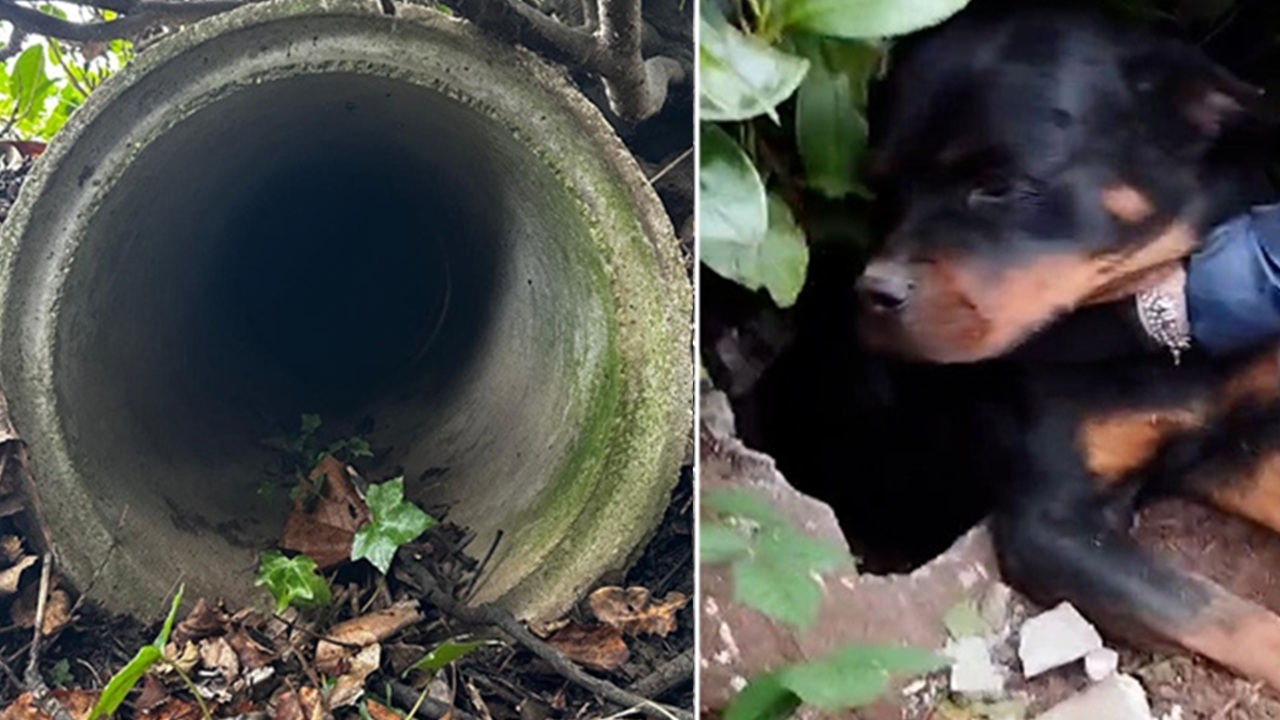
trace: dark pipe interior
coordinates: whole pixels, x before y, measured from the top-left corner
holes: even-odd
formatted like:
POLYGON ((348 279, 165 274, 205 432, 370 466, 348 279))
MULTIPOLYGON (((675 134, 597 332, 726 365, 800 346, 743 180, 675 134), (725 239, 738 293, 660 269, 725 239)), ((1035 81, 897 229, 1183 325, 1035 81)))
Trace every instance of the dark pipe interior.
POLYGON ((240 92, 197 113, 145 149, 101 209, 71 276, 81 291, 61 322, 60 391, 77 406, 66 415, 76 454, 89 471, 138 478, 135 490, 117 488, 102 498, 105 515, 129 503, 131 511, 249 548, 277 538, 285 502, 265 503, 253 491, 273 457, 261 440, 296 428, 300 413, 319 413, 328 428, 351 430, 361 423, 389 421, 399 461, 412 452, 419 471, 447 472, 442 456, 518 462, 476 441, 508 442, 516 456, 531 443, 552 460, 572 435, 543 436, 558 427, 535 417, 552 407, 563 422, 566 390, 550 363, 560 362, 559 346, 563 335, 575 320, 598 326, 598 308, 581 301, 562 313, 563 327, 541 323, 537 309, 583 292, 585 280, 558 276, 568 268, 561 256, 583 230, 564 205, 531 195, 531 188, 551 185, 535 159, 481 116, 432 92, 389 80, 343 75, 293 78, 240 92), (432 429, 459 415, 468 418, 466 432, 430 444, 432 429), (524 359, 529 375, 502 375, 484 354, 524 359), (504 404, 491 429, 478 422, 513 390, 524 402, 504 404))

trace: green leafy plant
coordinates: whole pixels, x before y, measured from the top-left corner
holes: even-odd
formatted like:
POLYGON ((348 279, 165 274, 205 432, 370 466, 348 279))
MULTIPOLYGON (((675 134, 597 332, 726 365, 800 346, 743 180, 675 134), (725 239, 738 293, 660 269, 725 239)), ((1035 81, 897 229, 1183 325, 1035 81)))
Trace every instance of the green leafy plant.
POLYGON ((890 678, 924 674, 946 667, 948 660, 933 653, 907 647, 885 645, 850 647, 811 662, 789 665, 754 678, 734 698, 724 712, 724 720, 781 720, 790 716, 804 703, 826 712, 835 713, 850 708, 865 706, 880 697, 887 690, 890 678))
POLYGON ((287 557, 277 550, 262 553, 254 586, 265 586, 276 601, 276 612, 281 613, 290 605, 303 609, 322 607, 327 605, 333 600, 328 582, 318 573, 317 563, 305 554, 287 557))
MULTIPOLYGON (((159 633, 153 642, 140 648, 130 662, 110 679, 90 712, 87 720, 113 715, 140 680, 156 665, 167 662, 164 655, 164 649, 167 644, 182 600, 184 587, 180 585, 172 601, 171 607, 159 633)), ((211 717, 208 709, 190 679, 175 665, 169 664, 180 676, 191 690, 201 709, 205 718, 211 717)))
POLYGON ((52 685, 59 688, 68 688, 74 680, 74 678, 71 672, 69 660, 64 658, 57 661, 49 670, 49 680, 52 685))
POLYGON ((278 439, 267 441, 269 446, 280 452, 278 467, 263 477, 258 487, 258 494, 264 497, 271 497, 281 486, 290 487, 290 500, 314 500, 323 485, 323 478, 310 478, 313 469, 328 455, 345 462, 374 456, 368 439, 357 435, 339 439, 326 444, 321 440, 319 431, 323 423, 320 414, 301 414, 297 433, 282 440, 278 439))
POLYGON ((450 639, 439 644, 427 653, 418 661, 405 671, 405 675, 411 670, 417 670, 432 674, 436 673, 451 663, 464 657, 479 648, 488 645, 501 645, 497 640, 479 640, 465 641, 450 639))
POLYGON ((796 303, 808 272, 811 238, 794 214, 810 195, 822 200, 871 199, 859 177, 867 140, 867 87, 885 65, 892 38, 941 23, 965 6, 969 0, 730 0, 728 14, 716 0, 701 0, 699 102, 702 119, 699 188, 699 236, 701 261, 712 271, 751 290, 765 290, 777 307, 786 308, 796 303))
POLYGON ((403 498, 403 476, 382 483, 370 485, 365 499, 371 514, 371 520, 356 531, 353 541, 351 555, 353 561, 366 559, 383 573, 387 572, 396 551, 400 546, 415 539, 428 529, 437 524, 437 520, 403 498))
MULTIPOLYGON (((0 65, 0 137, 47 141, 55 135, 92 92, 104 81, 131 61, 134 55, 132 43, 122 40, 99 43, 67 43, 54 38, 34 38, 12 61, 0 65)), ((38 7, 40 12, 65 21, 69 13, 50 3, 38 7)), ((110 11, 101 10, 102 18, 108 20, 116 15, 110 11)))
MULTIPOLYGON (((745 489, 704 491, 701 504, 708 513, 699 530, 699 557, 703 564, 728 564, 732 568, 734 600, 786 625, 806 629, 814 624, 823 597, 815 576, 853 562, 853 557, 839 548, 814 539, 797 528, 760 494, 745 489)), ((812 662, 785 666, 751 679, 725 710, 725 720, 782 720, 791 716, 802 703, 833 712, 870 703, 885 691, 891 677, 927 673, 946 666, 948 660, 927 651, 895 646, 853 646, 812 662)))
POLYGON ((702 506, 712 513, 712 517, 705 518, 700 531, 700 562, 708 564, 729 564, 733 573, 734 600, 780 622, 802 628, 809 628, 816 619, 822 596, 821 588, 814 576, 852 563, 853 559, 847 552, 833 545, 814 539, 797 528, 765 500, 750 490, 710 490, 702 494, 702 506))

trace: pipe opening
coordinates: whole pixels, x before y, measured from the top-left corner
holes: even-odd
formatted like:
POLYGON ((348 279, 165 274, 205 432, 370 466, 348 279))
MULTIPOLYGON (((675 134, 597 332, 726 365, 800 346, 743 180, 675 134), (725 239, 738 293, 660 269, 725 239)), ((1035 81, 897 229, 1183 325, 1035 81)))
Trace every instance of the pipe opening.
POLYGON ((597 396, 610 353, 607 288, 591 234, 570 193, 533 151, 479 112, 426 87, 367 75, 340 73, 292 77, 241 89, 197 111, 147 145, 109 191, 81 239, 61 300, 54 377, 72 458, 85 477, 111 477, 116 484, 97 495, 98 511, 110 522, 129 505, 131 551, 143 562, 172 563, 174 548, 151 548, 150 526, 171 527, 201 555, 267 546, 278 539, 288 498, 265 503, 255 490, 274 455, 261 441, 297 424, 300 413, 319 413, 327 427, 369 427, 374 449, 391 448, 383 470, 404 472, 413 499, 458 506, 450 518, 479 532, 477 547, 528 505, 576 445, 587 410, 608 411, 597 396))

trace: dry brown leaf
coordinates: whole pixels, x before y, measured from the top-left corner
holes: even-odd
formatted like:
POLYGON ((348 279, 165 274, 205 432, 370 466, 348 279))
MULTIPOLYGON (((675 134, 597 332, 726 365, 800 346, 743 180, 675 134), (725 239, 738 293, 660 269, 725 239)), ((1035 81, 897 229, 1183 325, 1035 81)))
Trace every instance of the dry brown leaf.
POLYGON ((274 659, 274 653, 268 648, 254 640, 245 629, 238 627, 225 637, 234 650, 240 663, 245 669, 254 670, 268 665, 274 659))
POLYGON ((143 675, 142 689, 133 704, 135 710, 144 712, 155 708, 171 696, 168 688, 151 673, 143 675))
POLYGON ((373 699, 369 699, 366 703, 366 707, 372 720, 401 720, 400 716, 386 706, 373 699))
MULTIPOLYGON (((54 689, 50 693, 73 718, 86 717, 99 695, 99 691, 54 689)), ((40 711, 31 693, 27 692, 21 695, 10 705, 0 712, 0 720, 52 720, 50 716, 40 711)))
POLYGON ((201 665, 205 668, 216 672, 229 684, 235 681, 240 675, 240 664, 237 654, 224 636, 203 639, 199 644, 199 652, 201 665))
POLYGON ((330 694, 330 707, 335 709, 352 705, 362 696, 366 678, 379 668, 381 660, 381 646, 375 643, 363 648, 347 663, 348 669, 344 674, 338 677, 330 694))
POLYGON ((315 660, 316 668, 327 674, 338 675, 346 672, 343 661, 355 654, 358 649, 386 640, 402 629, 421 620, 422 615, 415 601, 399 602, 388 608, 337 624, 330 631, 317 645, 315 660))
POLYGON ((645 588, 636 586, 625 589, 611 586, 597 589, 589 597, 588 603, 596 617, 606 624, 617 628, 625 635, 655 634, 664 637, 676 628, 676 613, 687 604, 688 598, 680 592, 670 592, 662 601, 652 602, 649 591, 645 588))
POLYGON ((570 623, 570 619, 564 618, 562 619, 541 622, 534 621, 526 624, 530 631, 541 639, 545 639, 570 623))
POLYGON ((367 507, 354 488, 343 465, 331 456, 326 456, 316 467, 310 476, 313 480, 323 477, 323 485, 312 509, 308 511, 301 497, 295 501, 288 517, 280 543, 281 547, 304 553, 313 559, 321 569, 327 569, 348 560, 355 531, 370 519, 367 507))
POLYGON ((200 720, 204 717, 200 706, 194 702, 178 698, 170 697, 153 709, 140 712, 138 717, 147 718, 151 720, 200 720))
POLYGON ((211 636, 225 633, 229 627, 230 618, 223 608, 209 605, 204 598, 199 598, 190 613, 180 622, 175 626, 171 637, 172 641, 183 646, 187 641, 197 641, 211 636))
POLYGON ((55 589, 50 593, 46 603, 42 634, 46 636, 53 634, 70 623, 71 619, 70 615, 72 603, 68 593, 60 589, 55 589))
POLYGON ((308 686, 296 691, 282 687, 270 704, 269 712, 272 720, 324 720, 327 715, 319 692, 314 688, 308 686))
POLYGON ((32 554, 22 557, 9 567, 0 571, 0 597, 6 597, 17 593, 20 587, 20 581, 23 573, 37 562, 38 558, 32 554))
MULTIPOLYGON (((46 604, 42 633, 47 636, 59 630, 70 622, 69 616, 71 604, 68 594, 59 588, 50 592, 46 604)), ((39 589, 38 583, 28 583, 20 592, 10 611, 10 617, 15 625, 25 628, 34 627, 39 589)))
POLYGON ((164 656, 170 663, 185 674, 189 675, 200 661, 201 657, 199 648, 193 641, 188 641, 179 649, 178 645, 172 642, 168 643, 164 649, 164 656))
POLYGON ((601 670, 614 670, 623 664, 629 657, 629 651, 618 628, 606 625, 586 627, 571 622, 547 639, 548 643, 574 662, 601 670))
POLYGON ((108 43, 100 41, 89 41, 80 44, 80 50, 86 62, 90 62, 98 57, 102 56, 108 50, 108 43))

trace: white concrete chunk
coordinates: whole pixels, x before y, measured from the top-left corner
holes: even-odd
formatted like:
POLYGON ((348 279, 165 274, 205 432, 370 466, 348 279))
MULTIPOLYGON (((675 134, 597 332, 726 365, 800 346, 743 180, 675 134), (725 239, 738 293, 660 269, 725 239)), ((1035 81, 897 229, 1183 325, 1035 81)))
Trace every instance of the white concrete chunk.
POLYGON ((985 640, 979 637, 966 637, 948 642, 944 651, 953 661, 950 671, 950 688, 953 692, 968 695, 990 696, 1003 694, 1005 677, 1000 668, 993 663, 990 653, 990 649, 985 640))
POLYGON ((1089 652, 1084 659, 1085 672, 1092 681, 1099 682, 1117 671, 1119 661, 1118 653, 1113 649, 1102 647, 1089 652))
POLYGON ((1019 654, 1025 678, 1032 678, 1044 672, 1073 662, 1102 647, 1102 640, 1097 630, 1069 603, 1063 602, 1052 609, 1027 620, 1020 629, 1019 654))
POLYGON ((1146 694, 1139 682, 1130 675, 1115 674, 1060 703, 1037 717, 1036 720, 1153 720, 1146 694))

